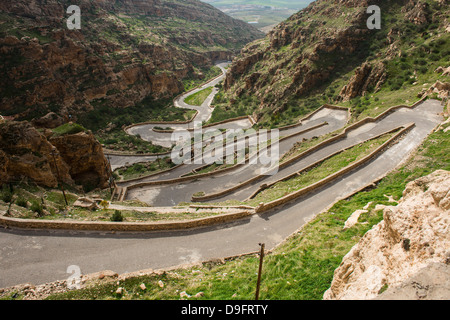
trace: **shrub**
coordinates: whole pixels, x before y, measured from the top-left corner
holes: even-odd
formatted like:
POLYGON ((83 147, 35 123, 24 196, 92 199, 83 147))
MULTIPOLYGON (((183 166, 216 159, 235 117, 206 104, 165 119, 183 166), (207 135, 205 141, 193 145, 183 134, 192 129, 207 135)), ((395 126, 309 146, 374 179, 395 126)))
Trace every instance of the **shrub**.
POLYGON ((19 196, 16 201, 16 204, 19 206, 26 208, 28 207, 27 200, 21 196, 19 196))
POLYGON ((10 203, 12 200, 13 194, 10 190, 9 188, 4 186, 1 191, 0 195, 0 199, 6 203, 10 203))
POLYGON ((119 210, 115 210, 113 215, 112 216, 110 220, 114 222, 121 222, 123 221, 123 217, 121 212, 119 210))
POLYGON ((197 197, 201 197, 205 195, 205 192, 202 191, 194 193, 194 195, 192 196, 197 197))
POLYGON ((67 123, 63 125, 61 125, 61 126, 54 129, 53 128, 53 133, 58 136, 63 135, 70 134, 74 134, 85 131, 87 130, 82 126, 78 124, 74 123, 67 123))
POLYGON ((100 206, 104 209, 102 210, 106 210, 109 206, 109 202, 105 200, 103 200, 100 202, 100 206))
POLYGON ((43 207, 41 203, 38 202, 40 201, 34 200, 33 200, 30 208, 31 210, 32 211, 37 213, 39 217, 43 215, 43 207))

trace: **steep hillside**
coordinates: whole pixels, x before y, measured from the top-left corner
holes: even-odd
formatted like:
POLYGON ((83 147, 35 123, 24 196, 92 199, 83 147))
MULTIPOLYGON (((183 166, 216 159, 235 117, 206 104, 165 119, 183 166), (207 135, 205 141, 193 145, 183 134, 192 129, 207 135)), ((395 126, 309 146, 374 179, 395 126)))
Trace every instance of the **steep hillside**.
POLYGON ((340 103, 353 108, 355 118, 369 114, 376 108, 378 113, 390 105, 416 99, 420 91, 438 79, 449 79, 434 72, 437 67, 447 67, 450 54, 449 25, 449 6, 447 1, 417 0, 381 0, 375 1, 335 0, 318 0, 280 24, 264 38, 247 45, 233 62, 224 84, 225 91, 216 99, 217 113, 237 115, 244 113, 254 113, 261 123, 274 126, 287 123, 316 108, 323 103, 340 103), (366 22, 371 15, 366 13, 368 5, 378 5, 381 9, 381 29, 369 29, 366 22))
POLYGON ((34 119, 53 111, 66 118, 71 114, 74 118, 100 107, 119 108, 134 106, 145 98, 149 100, 170 97, 184 91, 182 79, 202 79, 215 60, 228 59, 246 43, 261 37, 261 33, 244 22, 233 19, 211 6, 196 0, 130 0, 76 1, 81 9, 81 30, 69 30, 66 25, 67 18, 71 15, 66 13, 67 8, 74 2, 65 0, 5 0, 0 2, 0 102, 0 115, 17 115, 17 119, 34 119))

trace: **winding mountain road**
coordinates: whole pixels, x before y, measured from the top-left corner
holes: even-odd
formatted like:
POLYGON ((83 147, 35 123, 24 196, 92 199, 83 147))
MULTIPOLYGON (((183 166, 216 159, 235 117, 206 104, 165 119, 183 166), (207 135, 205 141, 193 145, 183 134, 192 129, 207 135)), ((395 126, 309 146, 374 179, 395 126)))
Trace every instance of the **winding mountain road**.
MULTIPOLYGON (((136 233, 117 232, 63 231, 0 229, 0 288, 27 282, 37 284, 69 278, 66 272, 68 265, 78 265, 84 274, 107 270, 123 273, 152 268, 156 269, 220 258, 258 250, 258 243, 265 242, 267 250, 273 248, 305 224, 306 222, 338 199, 346 196, 382 177, 402 163, 415 148, 420 145, 423 141, 442 120, 440 115, 442 108, 439 101, 428 100, 413 108, 399 108, 377 122, 366 124, 350 132, 345 138, 318 150, 285 169, 279 171, 278 176, 267 176, 268 181, 285 175, 306 165, 316 157, 320 157, 344 146, 350 146, 370 137, 413 121, 416 125, 395 144, 370 161, 339 178, 285 205, 264 213, 230 223, 183 231, 136 233)), ((171 201, 182 201, 190 198, 191 194, 197 190, 211 192, 239 182, 252 175, 251 170, 233 170, 226 174, 190 182, 185 184, 161 186, 132 190, 128 197, 141 196, 155 204, 170 205, 171 201)), ((326 120, 328 124, 306 134, 293 137, 283 148, 310 135, 318 135, 333 131, 346 123, 346 115, 325 111, 314 116, 305 126, 326 120)), ((233 197, 244 198, 263 182, 240 189, 233 197)), ((167 179, 162 173, 157 179, 167 179)))
MULTIPOLYGON (((144 141, 150 141, 154 144, 169 148, 173 145, 174 141, 171 141, 171 134, 157 132, 153 130, 156 127, 170 128, 174 130, 181 130, 192 129, 199 126, 210 119, 213 111, 211 104, 218 90, 215 86, 225 79, 226 69, 230 62, 220 62, 215 65, 220 68, 222 72, 221 75, 199 87, 180 96, 174 100, 174 105, 177 107, 187 109, 196 110, 197 113, 190 123, 168 124, 147 124, 137 125, 127 129, 126 132, 132 135, 139 135, 144 141), (200 106, 189 105, 185 101, 186 98, 196 93, 210 87, 214 87, 211 93, 200 106)), ((252 123, 248 119, 244 119, 209 127, 215 129, 219 129, 238 128, 247 129, 252 127, 252 123)), ((122 156, 110 155, 112 163, 114 167, 123 163, 127 156, 122 156)), ((135 158, 140 158, 156 160, 156 157, 152 156, 129 156, 127 163, 134 163, 135 158)))

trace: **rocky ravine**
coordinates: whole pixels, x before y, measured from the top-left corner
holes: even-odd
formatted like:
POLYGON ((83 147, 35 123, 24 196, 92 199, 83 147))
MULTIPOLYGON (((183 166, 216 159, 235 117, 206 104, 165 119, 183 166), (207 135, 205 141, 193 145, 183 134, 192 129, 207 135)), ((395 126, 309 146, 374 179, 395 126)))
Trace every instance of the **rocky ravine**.
POLYGON ((203 79, 202 69, 211 67, 215 60, 228 59, 245 44, 264 35, 241 20, 235 20, 209 5, 196 0, 141 0, 95 1, 83 0, 76 3, 81 9, 82 26, 80 30, 70 30, 66 27, 67 9, 73 2, 65 0, 13 0, 2 0, 0 4, 0 73, 0 112, 4 115, 18 115, 20 120, 36 118, 53 111, 63 116, 84 114, 94 109, 100 104, 106 104, 110 107, 122 108, 133 106, 147 97, 158 98, 169 98, 183 91, 182 78, 203 79))
POLYGON ((334 277, 330 289, 325 292, 324 299, 372 299, 376 298, 397 299, 450 299, 449 277, 450 253, 450 235, 449 231, 450 213, 450 171, 438 170, 431 174, 409 183, 404 190, 403 197, 397 206, 385 207, 384 212, 384 220, 367 233, 351 250, 344 258, 340 266, 335 270, 334 277))

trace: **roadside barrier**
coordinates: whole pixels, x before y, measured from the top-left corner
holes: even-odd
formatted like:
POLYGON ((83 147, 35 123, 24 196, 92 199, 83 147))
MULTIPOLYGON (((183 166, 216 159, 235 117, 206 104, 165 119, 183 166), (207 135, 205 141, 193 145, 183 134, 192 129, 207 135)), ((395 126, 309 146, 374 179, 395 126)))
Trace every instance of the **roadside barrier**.
POLYGON ((289 194, 283 197, 267 203, 262 203, 254 209, 256 213, 260 213, 265 212, 272 209, 285 204, 306 194, 332 181, 365 164, 372 160, 375 157, 382 152, 401 136, 414 127, 416 125, 413 123, 404 127, 401 131, 396 134, 382 145, 375 150, 370 154, 335 173, 315 183, 297 191, 289 194))
MULTIPOLYGON (((324 147, 337 141, 345 138, 349 132, 358 128, 365 124, 376 122, 380 120, 398 109, 405 108, 412 109, 423 102, 427 99, 426 97, 410 106, 404 105, 393 106, 382 113, 375 117, 367 117, 343 129, 341 133, 334 136, 314 146, 298 155, 280 163, 279 168, 283 168, 290 165, 295 162, 319 149, 324 147)), ((243 187, 262 179, 265 176, 256 176, 248 180, 232 187, 212 194, 208 194, 200 197, 193 197, 191 201, 198 202, 208 201, 231 193, 243 187)), ((304 121, 310 118, 320 111, 325 108, 329 108, 341 110, 350 109, 326 104, 305 117, 301 120, 304 121)), ((292 128, 301 124, 295 124, 283 128, 292 128)))
POLYGON ((11 228, 34 229, 82 230, 87 231, 125 231, 129 232, 144 231, 159 231, 182 230, 190 229, 209 226, 220 224, 245 218, 254 214, 254 211, 243 210, 242 211, 203 218, 183 221, 161 222, 108 222, 86 221, 41 220, 35 219, 23 219, 0 216, 0 225, 11 228))
POLYGON ((355 144, 339 150, 331 154, 324 157, 324 158, 320 159, 298 171, 281 178, 271 183, 261 185, 258 190, 257 190, 250 196, 249 196, 247 200, 253 199, 256 195, 262 191, 271 187, 276 184, 293 178, 318 166, 327 160, 345 151, 354 147, 359 144, 374 140, 382 136, 399 130, 405 126, 401 126, 396 128, 392 129, 370 138, 362 141, 360 141, 355 144))

